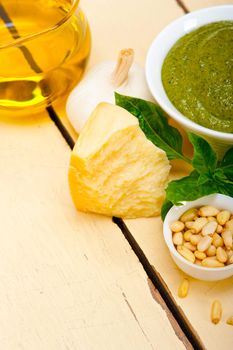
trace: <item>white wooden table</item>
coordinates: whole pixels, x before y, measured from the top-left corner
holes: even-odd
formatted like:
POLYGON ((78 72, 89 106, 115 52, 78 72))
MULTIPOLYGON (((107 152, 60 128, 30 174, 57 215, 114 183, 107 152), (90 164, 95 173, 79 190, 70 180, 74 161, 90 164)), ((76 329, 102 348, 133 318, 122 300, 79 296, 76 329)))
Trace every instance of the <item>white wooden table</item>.
MULTIPOLYGON (((233 314, 233 278, 216 283, 206 283, 191 279, 190 293, 186 299, 178 299, 177 290, 183 275, 173 263, 163 242, 161 220, 157 218, 120 221, 118 226, 109 218, 77 212, 74 208, 68 190, 67 177, 70 149, 57 127, 46 113, 31 123, 13 123, 0 117, 0 157, 1 161, 0 202, 1 221, 0 244, 0 350, 113 350, 188 349, 231 350, 233 346, 233 328, 225 324, 226 318, 233 314), (224 309, 223 320, 217 327, 210 322, 210 305, 214 298, 221 300, 224 309)), ((154 36, 169 22, 189 10, 226 2, 211 0, 187 0, 182 3, 174 0, 94 0, 82 0, 81 5, 90 22, 93 42, 89 68, 101 60, 114 59, 121 48, 130 46, 135 49, 137 61, 143 64, 147 50, 154 36)), ((77 136, 66 119, 63 103, 56 111, 74 140, 77 136)), ((177 162, 172 176, 188 172, 181 163, 177 162)))

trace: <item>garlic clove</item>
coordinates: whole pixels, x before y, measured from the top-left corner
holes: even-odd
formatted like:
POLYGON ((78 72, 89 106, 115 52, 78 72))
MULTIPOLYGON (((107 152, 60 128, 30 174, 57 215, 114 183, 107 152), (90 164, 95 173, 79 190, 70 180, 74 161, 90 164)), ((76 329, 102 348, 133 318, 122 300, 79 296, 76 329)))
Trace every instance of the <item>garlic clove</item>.
POLYGON ((79 84, 74 88, 69 96, 67 101, 66 108, 68 118, 75 130, 79 133, 83 127, 88 118, 96 106, 100 101, 105 102, 113 103, 114 98, 111 81, 111 75, 115 65, 115 62, 109 61, 105 61, 98 64, 90 70, 79 84))
POLYGON ((128 77, 122 84, 122 85, 116 88, 113 83, 112 78, 112 74, 117 63, 113 61, 105 61, 96 65, 88 72, 84 78, 73 90, 68 98, 66 107, 68 118, 75 130, 79 133, 83 127, 94 108, 101 102, 115 103, 114 91, 115 91, 121 94, 127 95, 153 101, 153 98, 147 86, 145 75, 143 67, 136 63, 133 63, 128 73, 128 77))

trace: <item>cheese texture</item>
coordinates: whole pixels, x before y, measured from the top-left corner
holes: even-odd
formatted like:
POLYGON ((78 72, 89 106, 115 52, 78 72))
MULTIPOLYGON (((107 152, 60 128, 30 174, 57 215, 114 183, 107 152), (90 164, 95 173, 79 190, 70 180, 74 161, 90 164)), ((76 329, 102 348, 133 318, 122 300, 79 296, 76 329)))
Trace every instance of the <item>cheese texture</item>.
POLYGON ((147 139, 141 130, 137 119, 127 111, 120 107, 106 103, 100 103, 93 112, 84 127, 72 152, 69 171, 69 182, 71 194, 76 207, 78 210, 97 213, 105 215, 126 218, 148 217, 160 214, 161 206, 165 196, 165 188, 167 184, 170 167, 169 162, 164 151, 158 148, 147 139))

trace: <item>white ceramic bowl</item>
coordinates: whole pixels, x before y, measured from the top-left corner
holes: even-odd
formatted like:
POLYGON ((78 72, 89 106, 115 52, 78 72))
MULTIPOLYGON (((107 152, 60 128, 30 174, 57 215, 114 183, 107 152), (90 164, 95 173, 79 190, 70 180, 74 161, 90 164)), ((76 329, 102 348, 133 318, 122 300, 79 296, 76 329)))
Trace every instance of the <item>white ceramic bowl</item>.
POLYGON ((161 74, 162 65, 167 54, 171 48, 179 38, 201 26, 211 22, 214 22, 224 20, 233 20, 233 5, 220 6, 207 8, 187 14, 174 21, 165 28, 154 40, 148 52, 146 63, 146 76, 149 87, 152 94, 155 99, 168 114, 170 116, 180 123, 185 130, 191 131, 202 136, 210 142, 219 155, 221 157, 228 148, 233 145, 233 133, 225 133, 212 130, 199 125, 186 117, 176 109, 167 96, 162 83, 161 74))
POLYGON ((183 206, 173 206, 168 212, 164 222, 163 227, 164 238, 170 252, 171 256, 178 267, 182 270, 187 274, 195 278, 208 281, 212 281, 221 280, 233 276, 233 264, 224 267, 218 268, 209 268, 196 265, 188 261, 179 254, 176 249, 173 243, 172 238, 172 233, 170 229, 170 225, 176 220, 187 210, 194 207, 199 207, 205 205, 211 205, 219 209, 226 209, 232 212, 233 208, 233 198, 220 194, 213 194, 201 198, 197 200, 189 202, 183 202, 183 206))

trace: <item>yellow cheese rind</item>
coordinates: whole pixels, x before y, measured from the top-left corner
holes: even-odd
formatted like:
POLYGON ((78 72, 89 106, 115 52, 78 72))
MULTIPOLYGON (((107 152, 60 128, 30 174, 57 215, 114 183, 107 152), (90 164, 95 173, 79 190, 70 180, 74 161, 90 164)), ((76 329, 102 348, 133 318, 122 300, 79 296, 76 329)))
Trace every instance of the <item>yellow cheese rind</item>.
POLYGON ((115 216, 125 218, 148 217, 160 214, 161 207, 165 194, 165 188, 167 184, 170 167, 169 162, 164 151, 152 144, 145 136, 139 127, 137 119, 129 113, 120 107, 108 104, 99 104, 85 126, 73 151, 71 157, 69 173, 69 181, 71 193, 75 205, 78 210, 97 213, 109 216, 115 216), (97 137, 97 142, 95 142, 95 131, 98 132, 100 123, 101 125, 102 138, 97 137), (106 130, 104 121, 108 120, 106 130))

